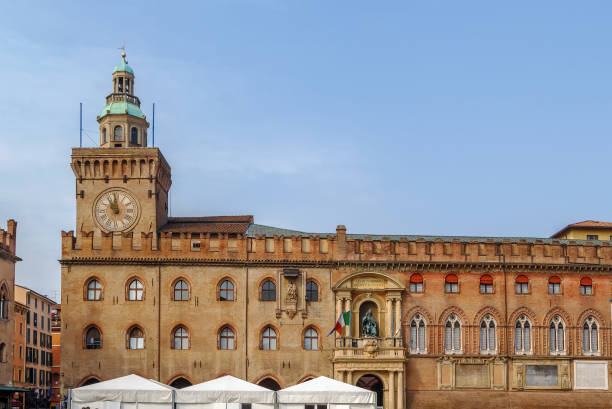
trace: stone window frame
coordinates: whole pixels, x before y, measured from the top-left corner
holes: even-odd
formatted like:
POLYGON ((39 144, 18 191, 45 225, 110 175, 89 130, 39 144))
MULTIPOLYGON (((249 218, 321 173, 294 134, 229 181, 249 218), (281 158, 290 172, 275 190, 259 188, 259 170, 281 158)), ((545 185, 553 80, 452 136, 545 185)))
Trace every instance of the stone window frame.
POLYGON ((216 288, 216 300, 220 302, 233 302, 237 301, 237 286, 235 280, 229 276, 225 276, 218 280, 216 288), (229 282, 232 286, 231 291, 233 299, 229 300, 228 299, 222 300, 221 297, 221 291, 230 291, 225 289, 222 289, 222 287, 225 282, 229 282))
POLYGON ((217 334, 217 350, 224 351, 228 351, 237 350, 237 332, 234 326, 228 323, 225 323, 218 329, 217 334), (222 348, 222 340, 225 338, 229 339, 231 338, 233 342, 233 348, 222 348), (231 331, 231 337, 225 335, 222 333, 226 330, 231 331))
POLYGON ((457 313, 451 312, 444 321, 443 332, 443 348, 445 354, 462 354, 464 349, 463 346, 463 324, 460 317, 457 313), (451 344, 451 348, 449 349, 447 348, 446 339, 446 329, 449 322, 451 325, 451 336, 450 340, 451 344), (455 348, 456 343, 455 341, 456 339, 454 331, 455 325, 458 322, 459 345, 459 349, 455 348))
POLYGON ((278 297, 278 286, 275 279, 272 277, 267 276, 267 277, 262 278, 258 286, 258 295, 259 301, 266 302, 276 302, 278 297), (264 289, 264 285, 269 282, 271 282, 274 286, 274 299, 264 299, 263 294, 264 289))
MULTIPOLYGON (((144 329, 144 327, 139 324, 133 324, 128 327, 128 328, 126 332, 126 349, 129 350, 137 350, 135 351, 144 350, 146 347, 146 333, 144 329), (137 329, 141 331, 142 335, 142 348, 131 348, 132 332, 136 330, 138 330, 137 329)), ((133 337, 137 340, 139 338, 133 337)))
POLYGON ((192 286, 190 281, 184 276, 179 276, 173 280, 170 287, 171 295, 171 300, 175 302, 188 302, 191 300, 192 294, 192 286), (176 285, 180 282, 178 281, 183 281, 187 286, 186 290, 177 290, 182 292, 187 291, 187 299, 176 299, 175 297, 176 285))
MULTIPOLYGON (((92 275, 85 280, 83 287, 83 297, 84 301, 93 302, 98 302, 104 300, 104 292, 105 284, 100 277, 96 275, 92 275), (99 298, 95 298, 91 299, 89 297, 89 286, 93 281, 97 281, 100 286, 99 290, 100 294, 99 298)), ((96 289, 93 290, 96 291, 96 289)))
POLYGON ((582 325, 579 329, 581 333, 581 344, 582 342, 581 354, 584 356, 601 356, 601 325, 598 319, 593 315, 589 315, 583 320, 582 325), (597 345, 596 350, 592 350, 592 338, 593 330, 592 326, 596 326, 595 332, 597 345), (585 328, 588 324, 588 343, 589 347, 588 350, 585 350, 585 328))
POLYGON ((486 314, 480 321, 478 329, 478 350, 480 354, 487 355, 494 355, 498 353, 499 336, 498 331, 499 327, 493 315, 491 314, 486 314), (482 348, 483 342, 482 335, 483 337, 482 329, 486 328, 485 339, 487 345, 485 349, 482 348), (490 343, 491 341, 490 334, 491 325, 492 323, 493 335, 493 341, 494 345, 492 349, 490 343), (482 325, 485 324, 485 327, 482 325))
POLYGON ((460 292, 459 278, 457 274, 453 272, 446 274, 444 278, 444 290, 445 294, 459 294, 460 292), (453 284, 455 284, 454 288, 453 284))
POLYGON ((171 344, 170 346, 172 350, 182 351, 191 349, 191 332, 189 328, 183 323, 179 323, 174 326, 171 331, 171 344), (182 345, 182 340, 186 339, 187 343, 187 348, 176 348, 177 331, 181 329, 184 330, 187 336, 179 336, 179 339, 181 339, 181 343, 182 345))
POLYGON ((146 281, 137 275, 132 275, 126 280, 125 289, 125 301, 132 302, 140 302, 145 300, 146 292, 146 287, 145 283, 146 281), (141 293, 141 299, 136 296, 135 300, 130 298, 131 291, 135 291, 136 294, 141 293), (132 289, 131 286, 135 282, 139 282, 143 288, 136 288, 132 289))
POLYGON ((82 335, 82 349, 87 350, 95 350, 102 349, 103 347, 103 333, 100 326, 96 323, 91 323, 87 325, 83 328, 82 335), (88 348, 87 337, 88 332, 92 329, 96 329, 98 331, 99 335, 99 347, 97 348, 88 348))
POLYGON ((321 344, 321 333, 319 329, 314 325, 307 325, 302 332, 302 349, 305 351, 316 351, 321 350, 322 345, 321 344), (306 348, 306 342, 307 338, 311 340, 311 344, 312 346, 312 340, 316 338, 316 344, 317 342, 316 348, 306 348), (308 331, 314 331, 315 335, 316 336, 308 335, 308 331))
POLYGON ((513 350, 515 355, 533 355, 534 346, 534 325, 532 321, 527 314, 521 313, 517 318, 514 323, 513 332, 513 350), (521 334, 521 344, 522 348, 519 350, 517 350, 516 345, 516 338, 517 324, 520 324, 521 334), (525 330, 525 323, 529 324, 529 348, 527 351, 524 346, 525 330))
POLYGON ((278 351, 280 348, 280 332, 277 327, 271 324, 266 324, 261 328, 259 335, 259 349, 263 351, 278 351), (275 349, 269 348, 264 348, 264 339, 275 339, 275 349), (270 337, 265 334, 268 329, 274 330, 274 337, 270 337))
POLYGON ((559 314, 555 314, 549 319, 547 327, 548 349, 549 355, 556 356, 560 356, 567 355, 568 345, 568 327, 563 317, 559 314), (558 349, 559 341, 558 337, 559 333, 560 325, 563 327, 561 327, 563 338, 563 349, 558 349), (550 329, 554 329, 554 340, 555 342, 554 349, 551 349, 552 344, 551 333, 550 329))
POLYGON ((308 278, 306 281, 306 286, 305 290, 306 300, 308 302, 320 302, 322 297, 321 286, 321 285, 317 279, 313 278, 308 278), (309 294, 308 287, 310 283, 310 285, 314 284, 316 287, 316 300, 313 300, 308 297, 308 292, 309 294))
POLYGON ((428 340, 427 329, 428 326, 426 317, 421 312, 416 312, 411 318, 408 327, 408 347, 410 354, 427 354, 427 344, 428 340), (413 344, 412 342, 413 336, 412 332, 413 324, 415 324, 416 348, 413 348, 413 344), (423 328, 423 345, 420 349, 419 344, 420 346, 419 329, 423 328), (421 328, 420 324, 424 324, 421 328))

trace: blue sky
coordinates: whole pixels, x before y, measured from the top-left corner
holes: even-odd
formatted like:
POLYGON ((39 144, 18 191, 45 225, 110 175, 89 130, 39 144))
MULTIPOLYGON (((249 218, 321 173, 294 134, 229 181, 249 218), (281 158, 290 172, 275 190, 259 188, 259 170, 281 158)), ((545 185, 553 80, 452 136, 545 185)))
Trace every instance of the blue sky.
POLYGON ((222 0, 185 2, 3 2, 0 7, 0 75, 3 81, 0 115, 1 226, 11 217, 19 221, 17 282, 53 296, 59 295, 60 230, 74 230, 74 180, 69 164, 70 148, 78 145, 78 107, 83 102, 84 146, 96 146, 97 116, 111 87, 111 71, 120 60, 118 47, 126 43, 129 62, 136 72, 135 93, 141 98, 143 111, 151 118, 151 104, 156 101, 156 142, 172 166, 171 215, 176 216, 254 214, 257 223, 309 231, 334 231, 337 224, 346 224, 349 233, 527 236, 547 237, 568 223, 587 219, 612 220, 607 172, 611 152, 612 70, 612 4, 608 1, 420 1, 362 1, 222 0))

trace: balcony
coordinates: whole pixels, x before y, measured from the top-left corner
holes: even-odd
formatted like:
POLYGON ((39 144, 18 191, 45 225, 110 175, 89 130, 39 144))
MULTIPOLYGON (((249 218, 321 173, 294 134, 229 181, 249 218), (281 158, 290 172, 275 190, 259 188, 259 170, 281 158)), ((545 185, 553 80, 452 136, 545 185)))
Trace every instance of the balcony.
POLYGON ((112 102, 121 102, 123 101, 135 104, 139 107, 140 107, 140 102, 138 97, 130 95, 123 93, 111 93, 113 94, 109 94, 106 98, 106 103, 107 105, 111 103, 112 102))
POLYGON ((334 357, 335 361, 345 360, 366 359, 376 358, 381 359, 398 359, 403 360, 405 357, 405 351, 402 338, 397 337, 385 338, 377 338, 368 337, 364 338, 336 338, 334 357))

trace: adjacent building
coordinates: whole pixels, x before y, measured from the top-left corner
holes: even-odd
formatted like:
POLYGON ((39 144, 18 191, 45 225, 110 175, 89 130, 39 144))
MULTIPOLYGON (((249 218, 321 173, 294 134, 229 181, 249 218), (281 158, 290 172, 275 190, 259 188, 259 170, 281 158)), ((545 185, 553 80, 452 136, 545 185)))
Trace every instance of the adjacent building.
POLYGON ((230 374, 277 390, 322 374, 378 392, 379 405, 387 409, 414 407, 608 407, 612 397, 610 386, 611 335, 612 243, 600 235, 597 239, 354 234, 342 225, 327 233, 304 232, 256 224, 253 216, 168 217, 168 195, 171 185, 171 168, 159 149, 147 147, 147 122, 134 91, 134 71, 123 59, 113 72, 113 89, 100 116, 100 148, 73 148, 71 164, 75 179, 77 229, 62 233, 62 338, 77 341, 61 343, 61 369, 65 389, 133 373, 179 387, 230 374), (339 315, 350 312, 350 324, 328 337, 339 315))
POLYGON ((6 230, 0 228, 0 409, 8 408, 11 403, 11 398, 14 391, 12 383, 13 373, 13 340, 15 323, 14 312, 14 299, 15 263, 21 260, 16 255, 17 222, 14 220, 8 220, 6 230))
POLYGON ((44 401, 50 398, 52 358, 51 309, 56 303, 46 296, 38 293, 33 290, 23 286, 15 285, 15 299, 27 308, 25 316, 25 342, 23 378, 26 388, 32 392, 26 396, 26 404, 35 400, 44 401))

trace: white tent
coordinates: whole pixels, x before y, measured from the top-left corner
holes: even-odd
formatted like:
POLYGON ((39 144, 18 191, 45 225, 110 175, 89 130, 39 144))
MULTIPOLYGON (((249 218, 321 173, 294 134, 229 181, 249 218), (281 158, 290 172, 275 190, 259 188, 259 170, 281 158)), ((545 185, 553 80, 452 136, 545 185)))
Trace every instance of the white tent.
POLYGON ((181 389, 176 391, 176 409, 241 409, 241 404, 250 404, 252 409, 274 409, 274 391, 228 375, 202 383, 181 389))
POLYGON ((328 405, 329 409, 376 409, 376 393, 371 391, 342 382, 322 376, 314 379, 283 389, 277 392, 277 400, 280 405, 280 409, 304 409, 305 405, 317 405, 328 405))
POLYGON ((134 374, 125 376, 77 388, 70 391, 70 395, 71 409, 81 409, 85 408, 96 409, 172 409, 174 401, 174 388, 149 379, 144 378, 134 374))

